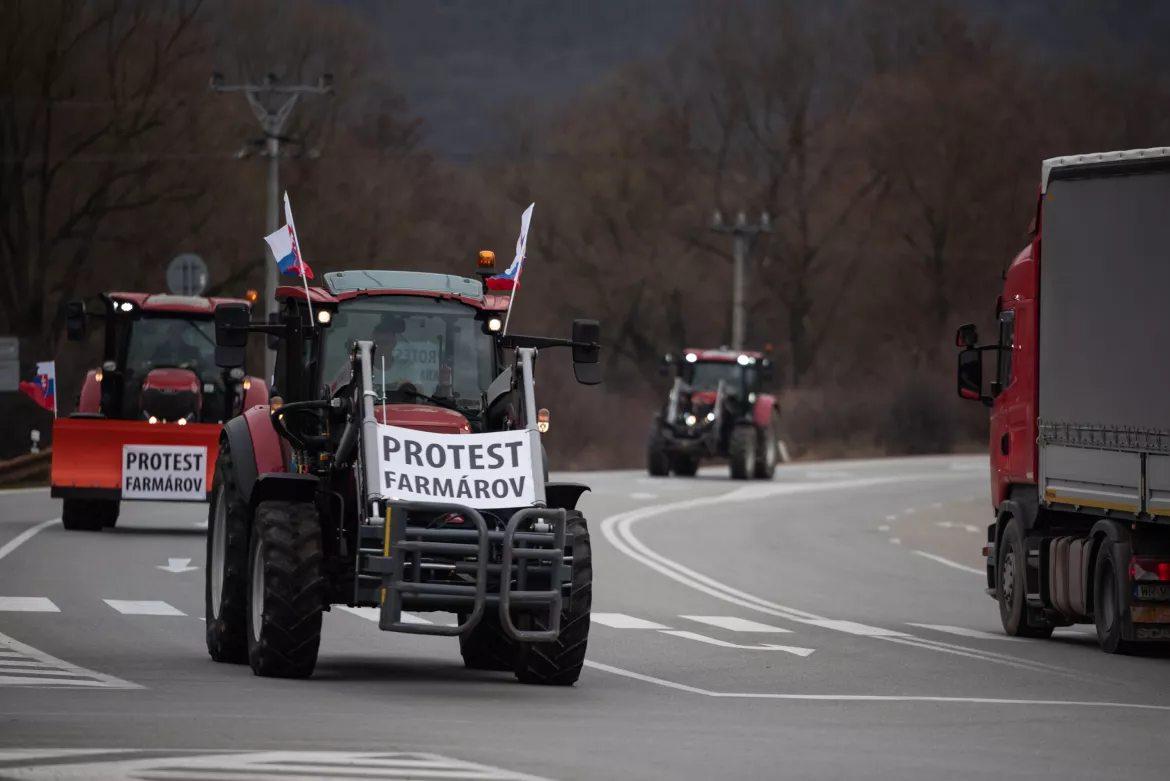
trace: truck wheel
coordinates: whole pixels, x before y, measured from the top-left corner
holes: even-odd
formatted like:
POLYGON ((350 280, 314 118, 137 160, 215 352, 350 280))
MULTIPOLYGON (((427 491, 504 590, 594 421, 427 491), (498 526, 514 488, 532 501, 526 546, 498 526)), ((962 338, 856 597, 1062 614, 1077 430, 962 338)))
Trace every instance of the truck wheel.
POLYGON ((62 505, 62 525, 66 530, 75 531, 99 531, 103 528, 106 515, 106 502, 94 500, 72 499, 64 499, 62 505))
POLYGON ((749 478, 753 471, 756 459, 756 445, 757 433, 754 426, 740 425, 733 429, 729 446, 729 457, 731 477, 738 480, 744 480, 749 478))
MULTIPOLYGON (((470 632, 459 637, 460 651, 465 665, 468 669, 497 671, 506 671, 513 670, 513 660, 516 654, 515 643, 504 631, 495 612, 487 612, 470 632)), ((466 620, 468 614, 461 614, 458 618, 461 623, 466 620)))
MULTIPOLYGON (((574 535, 572 551, 573 560, 571 592, 569 600, 563 604, 558 640, 540 643, 518 643, 514 657, 514 673, 522 683, 544 685, 571 686, 577 681, 584 664, 590 624, 592 585, 591 545, 586 520, 579 511, 567 511, 567 531, 574 535)), ((533 616, 530 620, 532 628, 539 630, 545 628, 540 617, 533 616)))
POLYGON ((318 657, 324 603, 323 596, 324 580, 321 575, 322 546, 318 511, 313 503, 290 501, 263 501, 257 507, 249 555, 248 644, 249 661, 254 673, 262 677, 301 678, 311 676, 318 657))
POLYGON ((1020 522, 1013 517, 1004 529, 1003 536, 998 548, 997 575, 998 580, 997 591, 1001 620, 1004 630, 1009 636, 1031 638, 1048 638, 1053 632, 1052 626, 1033 626, 1028 621, 1028 609, 1026 599, 1026 554, 1020 522))
POLYGON ((205 576, 205 605, 206 645, 212 659, 220 663, 245 664, 248 660, 247 620, 249 531, 250 511, 238 488, 230 446, 225 441, 219 448, 212 487, 212 500, 209 505, 205 576))
POLYGON ((774 409, 766 426, 757 430, 759 437, 757 456, 755 461, 753 477, 757 479, 769 480, 773 479, 777 463, 779 459, 779 448, 776 415, 774 409))
POLYGON ((672 466, 674 473, 679 476, 686 477, 692 477, 696 475, 700 464, 700 458, 696 456, 680 455, 674 459, 672 466))
POLYGON ((1135 643, 1121 639, 1124 622, 1124 607, 1122 603, 1122 578, 1128 576, 1128 562, 1122 565, 1115 542, 1104 541, 1094 569, 1093 608, 1099 646, 1108 654, 1129 654, 1134 651, 1135 643))
POLYGON ((651 436, 647 449, 647 466, 649 475, 659 477, 669 476, 670 470, 670 459, 666 453, 660 438, 656 434, 651 436))
POLYGON ((105 510, 102 515, 102 528, 112 528, 116 525, 120 512, 120 501, 111 501, 106 504, 105 510))

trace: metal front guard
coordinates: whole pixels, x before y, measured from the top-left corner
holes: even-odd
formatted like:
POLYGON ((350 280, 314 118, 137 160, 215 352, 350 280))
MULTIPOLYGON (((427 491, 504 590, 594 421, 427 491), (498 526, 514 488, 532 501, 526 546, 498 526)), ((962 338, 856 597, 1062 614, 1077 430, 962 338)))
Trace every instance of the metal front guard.
POLYGON ((386 544, 389 556, 363 556, 368 570, 380 574, 385 595, 380 609, 379 626, 381 630, 425 635, 456 636, 471 631, 482 619, 489 602, 497 602, 501 626, 510 637, 519 642, 552 641, 559 636, 563 603, 562 584, 566 577, 565 552, 567 537, 565 510, 533 507, 516 510, 503 532, 489 532, 484 517, 473 508, 454 504, 418 502, 391 502, 386 544), (475 555, 475 563, 463 562, 464 568, 470 565, 475 575, 475 584, 425 583, 406 579, 408 566, 418 576, 422 554, 475 555), (411 623, 402 620, 404 594, 442 607, 454 603, 471 604, 471 611, 466 620, 457 626, 411 623), (412 513, 456 513, 474 525, 475 529, 427 529, 394 522, 399 513, 412 513), (513 605, 527 606, 544 605, 548 611, 546 631, 521 630, 513 623, 510 611, 513 605), (527 561, 548 560, 549 591, 530 591, 526 589, 527 561), (553 527, 551 532, 518 532, 522 523, 543 519, 553 527), (499 595, 488 595, 488 576, 494 569, 500 572, 499 595), (498 565, 489 561, 492 542, 501 543, 501 559, 498 565), (517 564, 515 589, 512 583, 512 564, 517 564), (517 543, 534 543, 540 547, 517 547, 517 543))

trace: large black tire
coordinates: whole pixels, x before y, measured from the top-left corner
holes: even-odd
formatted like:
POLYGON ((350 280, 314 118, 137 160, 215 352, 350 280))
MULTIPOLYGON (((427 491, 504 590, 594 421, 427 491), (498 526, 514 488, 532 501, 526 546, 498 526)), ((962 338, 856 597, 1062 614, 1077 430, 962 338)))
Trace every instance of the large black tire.
POLYGON ((318 658, 324 603, 325 582, 321 574, 322 552, 320 523, 316 506, 308 502, 282 501, 264 501, 257 506, 249 556, 248 621, 248 656, 253 671, 258 677, 305 678, 312 674, 318 658))
POLYGON ((1122 580, 1128 580, 1129 557, 1119 555, 1118 544, 1108 540, 1102 542, 1094 570, 1093 587, 1093 608, 1099 646, 1108 654, 1132 654, 1136 649, 1136 644, 1122 639, 1126 605, 1123 599, 1125 585, 1122 580))
POLYGON ((692 477, 696 475, 700 464, 700 458, 697 456, 683 455, 678 455, 673 459, 672 468, 676 475, 684 477, 692 477))
POLYGON ((66 530, 75 531, 99 531, 103 528, 113 525, 117 518, 119 503, 115 501, 75 499, 64 499, 62 503, 62 525, 66 530), (113 521, 109 521, 111 514, 111 505, 113 521))
MULTIPOLYGON (((492 610, 484 614, 480 622, 468 633, 459 637, 461 655, 467 668, 476 670, 507 671, 513 670, 517 644, 503 630, 496 612, 492 610)), ((459 615, 460 624, 466 619, 467 615, 459 615)))
POLYGON ((230 445, 225 441, 220 445, 212 485, 212 499, 209 505, 205 569, 205 603, 206 645, 212 659, 220 663, 243 664, 248 662, 247 618, 250 510, 238 487, 230 445))
POLYGON ((1052 635, 1054 626, 1035 626, 1029 622, 1026 598, 1026 556, 1022 527, 1017 518, 1011 518, 1005 528, 997 550, 997 596, 1002 625, 1008 636, 1028 638, 1046 638, 1052 635))
POLYGON ((772 410, 767 425, 756 430, 758 436, 756 457, 752 476, 757 479, 769 480, 773 479, 777 463, 779 459, 778 424, 776 412, 772 410))
POLYGON ((102 528, 106 529, 115 527, 120 514, 120 502, 115 500, 108 502, 104 513, 102 517, 102 528))
POLYGON ((651 433, 647 447, 647 468, 650 476, 659 477, 669 476, 671 466, 670 461, 661 438, 656 430, 651 433))
POLYGON ((729 445, 729 462, 731 477, 738 480, 748 479, 752 474, 755 466, 757 433, 756 427, 748 425, 738 425, 733 429, 729 445))
MULTIPOLYGON (((558 640, 540 643, 517 643, 514 658, 514 673, 521 683, 543 685, 570 686, 576 683, 584 664, 590 624, 592 585, 591 545, 586 520, 579 511, 571 510, 567 512, 567 531, 574 535, 572 551, 573 561, 571 596, 563 605, 560 620, 560 632, 558 640)), ((547 628, 539 617, 532 617, 527 623, 535 630, 547 628)))

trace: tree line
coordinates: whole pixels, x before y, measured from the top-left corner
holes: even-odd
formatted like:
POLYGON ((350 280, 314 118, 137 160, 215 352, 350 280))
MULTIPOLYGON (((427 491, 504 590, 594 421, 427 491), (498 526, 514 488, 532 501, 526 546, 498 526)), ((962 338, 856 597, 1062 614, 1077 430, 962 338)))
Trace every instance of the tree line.
MULTIPOLYGON (((986 411, 964 407, 953 390, 953 327, 969 320, 988 328, 1003 270, 1027 241, 1044 157, 1166 144, 1170 93, 1164 75, 1141 62, 1089 51, 1081 57, 1042 58, 1014 33, 971 16, 949 0, 850 0, 841 5, 792 0, 700 3, 690 34, 659 60, 634 61, 554 109, 520 105, 501 112, 504 140, 494 153, 454 162, 427 148, 424 129, 379 59, 378 42, 357 11, 335 4, 265 0, 12 0, 0 9, 0 333, 18 335, 28 361, 57 356, 65 410, 97 348, 64 342, 64 302, 110 289, 163 289, 165 261, 182 251, 197 251, 213 269, 209 294, 236 295, 263 284, 265 191, 256 124, 241 96, 209 93, 205 83, 213 70, 232 80, 310 81, 332 72, 336 93, 301 101, 289 130, 281 175, 295 205, 305 257, 317 273, 364 266, 470 273, 480 248, 509 260, 523 207, 535 202, 528 263, 511 322, 520 331, 561 333, 574 315, 597 317, 604 325, 606 385, 580 389, 570 380, 566 356, 542 356, 541 403, 553 412, 548 441, 554 467, 639 465, 652 415, 667 391, 657 369, 663 352, 730 342, 731 241, 709 229, 713 211, 771 215, 772 231, 751 241, 747 265, 747 340, 750 347, 774 346, 789 450, 806 455, 936 452, 983 445, 986 411)), ((6 430, 33 418, 20 398, 2 399, 6 430)), ((27 439, 14 429, 6 438, 18 451, 27 439)))

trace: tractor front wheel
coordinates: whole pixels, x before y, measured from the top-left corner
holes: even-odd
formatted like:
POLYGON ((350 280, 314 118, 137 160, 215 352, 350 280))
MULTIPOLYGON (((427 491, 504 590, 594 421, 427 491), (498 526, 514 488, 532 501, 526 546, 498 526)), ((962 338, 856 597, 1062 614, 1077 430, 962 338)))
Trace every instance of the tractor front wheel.
POLYGON ((75 499, 64 499, 62 505, 62 525, 66 530, 75 531, 99 531, 104 528, 113 527, 118 517, 120 505, 118 501, 75 499))
MULTIPOLYGON (((460 651, 465 665, 468 669, 498 671, 513 670, 513 660, 516 653, 515 642, 505 632, 495 611, 485 613, 478 624, 469 632, 459 637, 460 651)), ((468 618, 467 614, 460 614, 458 618, 460 624, 468 618)))
POLYGON ((752 475, 755 468, 757 447, 757 432, 754 426, 748 425, 738 425, 733 429, 728 449, 731 478, 738 480, 746 480, 752 475))
POLYGON ((659 477, 669 476, 671 464, 662 440, 656 429, 650 436, 647 447, 647 468, 650 476, 659 477))
POLYGON ((209 506, 205 567, 205 608, 206 644, 210 657, 218 663, 243 664, 248 661, 247 616, 250 509, 238 486, 230 447, 225 441, 219 449, 212 486, 212 499, 209 506))
POLYGON ((779 460, 779 449, 777 416, 774 409, 769 416, 768 422, 764 427, 757 429, 759 440, 753 476, 757 479, 772 480, 779 460))

